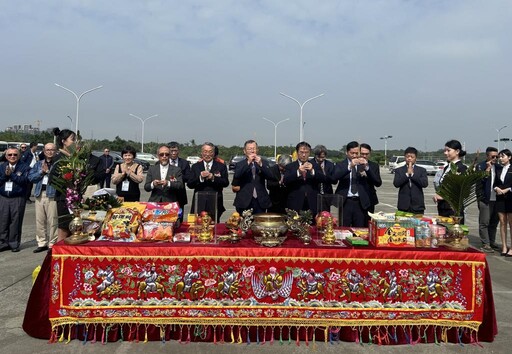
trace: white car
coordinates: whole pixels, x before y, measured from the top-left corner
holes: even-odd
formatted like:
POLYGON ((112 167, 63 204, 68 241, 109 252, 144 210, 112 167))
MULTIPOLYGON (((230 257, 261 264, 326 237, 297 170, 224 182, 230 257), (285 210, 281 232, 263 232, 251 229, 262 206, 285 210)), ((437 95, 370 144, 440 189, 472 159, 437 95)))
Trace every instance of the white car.
POLYGON ((427 175, 435 175, 439 170, 438 166, 434 162, 425 160, 417 160, 415 164, 426 169, 427 173, 427 175))
POLYGON ((153 165, 159 161, 157 157, 152 154, 148 153, 140 153, 138 152, 136 156, 137 159, 142 160, 147 162, 151 165, 153 165))
POLYGON ((189 156, 185 159, 189 162, 190 165, 197 163, 200 159, 200 157, 196 156, 189 156))

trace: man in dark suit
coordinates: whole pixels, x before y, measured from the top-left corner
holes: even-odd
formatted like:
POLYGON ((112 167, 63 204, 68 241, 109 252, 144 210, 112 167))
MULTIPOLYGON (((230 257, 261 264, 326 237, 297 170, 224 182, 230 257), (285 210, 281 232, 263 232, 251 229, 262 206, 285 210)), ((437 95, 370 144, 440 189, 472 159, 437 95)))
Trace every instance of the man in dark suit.
POLYGON ((317 198, 319 191, 319 183, 326 183, 326 177, 322 172, 318 164, 314 164, 309 161, 309 157, 311 152, 311 147, 309 143, 305 142, 301 142, 296 145, 297 158, 299 159, 285 166, 284 183, 288 188, 287 208, 294 210, 298 212, 302 210, 311 210, 314 218, 317 213, 317 198))
POLYGON ((157 156, 158 154, 159 163, 150 166, 147 172, 146 180, 144 188, 147 192, 151 192, 149 202, 177 202, 177 191, 181 188, 183 188, 182 172, 180 168, 169 164, 170 150, 168 146, 163 145, 158 148, 157 156))
MULTIPOLYGON (((375 207, 379 202, 377 194, 376 189, 382 185, 382 180, 380 174, 380 166, 376 162, 370 161, 371 147, 369 144, 363 143, 360 146, 360 156, 366 159, 370 173, 367 173, 367 181, 369 189, 370 200, 371 204, 368 210, 369 212, 374 213, 375 211, 375 207)), ((370 217, 366 214, 368 222, 370 217)))
POLYGON ((180 207, 182 208, 183 212, 180 218, 180 222, 183 222, 183 217, 185 212, 184 209, 188 202, 187 194, 186 189, 186 184, 188 181, 188 177, 190 173, 190 165, 188 161, 179 157, 179 149, 180 147, 178 143, 173 141, 167 144, 170 150, 170 165, 179 167, 182 171, 183 187, 177 190, 177 200, 180 207))
POLYGON ((192 165, 187 184, 189 188, 194 189, 193 199, 191 209, 191 213, 198 213, 206 210, 213 220, 217 214, 216 221, 220 222, 221 215, 226 210, 223 204, 223 195, 222 190, 229 185, 228 173, 226 165, 214 160, 214 155, 215 147, 212 143, 208 142, 203 144, 201 151, 202 160, 192 165), (216 193, 217 202, 217 210, 214 209, 214 203, 211 193, 216 193), (201 192, 211 192, 209 193, 197 194, 201 192), (196 212, 196 204, 198 209, 196 212))
POLYGON ((238 213, 242 214, 244 210, 253 208, 253 214, 264 213, 271 205, 271 201, 265 186, 265 180, 275 179, 270 169, 269 163, 258 155, 258 146, 255 140, 249 140, 244 143, 244 150, 245 158, 237 163, 235 166, 234 178, 240 188, 236 194, 234 201, 234 205, 238 213))
POLYGON ((104 154, 99 157, 100 161, 103 171, 103 175, 101 180, 100 181, 100 188, 110 188, 111 184, 111 180, 112 174, 114 171, 114 160, 112 156, 110 155, 110 151, 109 147, 104 149, 104 154))
POLYGON ((318 188, 319 196, 323 196, 323 198, 319 197, 318 205, 319 211, 330 211, 330 207, 332 204, 333 189, 332 184, 336 183, 333 178, 334 174, 335 165, 331 161, 327 160, 327 148, 323 145, 317 145, 313 150, 314 158, 310 160, 315 167, 318 166, 321 172, 325 177, 325 182, 319 182, 318 188))
POLYGON ((372 185, 376 186, 381 184, 380 175, 376 175, 375 169, 371 169, 367 159, 361 155, 361 150, 358 142, 354 141, 347 144, 346 149, 347 158, 336 165, 334 176, 335 180, 339 181, 338 186, 335 193, 340 194, 344 198, 342 226, 351 227, 367 227, 368 223, 367 214, 373 204, 372 203, 370 187, 372 185))
MULTIPOLYGON (((27 148, 27 144, 23 143, 20 145, 21 153, 20 162, 27 165, 31 168, 35 165, 38 160, 38 156, 36 154, 37 149, 38 145, 37 142, 31 142, 27 148)), ((27 191, 26 200, 29 205, 33 202, 30 198, 32 191, 33 187, 33 183, 29 181, 27 185, 27 191)))
POLYGON ((286 204, 288 196, 288 187, 284 184, 284 180, 285 166, 292 162, 290 155, 283 154, 279 156, 276 164, 270 168, 275 178, 267 180, 267 186, 269 193, 269 195, 272 205, 267 211, 275 213, 285 214, 286 204))
POLYGON ((20 153, 17 148, 8 148, 5 152, 6 162, 0 164, 0 252, 5 251, 9 249, 13 252, 19 252, 20 250, 22 228, 26 204, 26 193, 28 181, 28 174, 30 170, 30 165, 20 162, 20 153))
POLYGON ((495 207, 496 205, 496 193, 493 187, 496 176, 501 175, 501 166, 497 164, 498 154, 497 148, 493 147, 488 147, 486 150, 486 160, 477 165, 476 169, 480 171, 485 171, 488 173, 484 179, 481 182, 480 186, 483 198, 478 201, 479 215, 479 235, 482 243, 481 250, 487 253, 493 253, 493 250, 500 250, 500 247, 495 243, 496 239, 497 227, 499 223, 499 218, 495 207))
POLYGON ((393 184, 397 188, 399 188, 397 208, 400 211, 408 212, 416 214, 423 214, 425 210, 424 196, 423 189, 428 186, 428 178, 426 170, 424 168, 415 165, 417 156, 417 150, 413 147, 409 147, 404 151, 405 165, 395 170, 393 184))

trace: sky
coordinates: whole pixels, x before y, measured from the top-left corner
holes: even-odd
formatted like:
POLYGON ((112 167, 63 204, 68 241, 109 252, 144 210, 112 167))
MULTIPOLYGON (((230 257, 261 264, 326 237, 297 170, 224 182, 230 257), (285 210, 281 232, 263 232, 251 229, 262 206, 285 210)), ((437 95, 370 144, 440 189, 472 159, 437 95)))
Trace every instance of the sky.
POLYGON ((212 142, 223 146, 242 145, 246 139, 256 139, 260 145, 274 145, 275 127, 263 117, 276 123, 285 119, 277 128, 277 144, 295 146, 300 136, 300 105, 279 93, 285 93, 301 103, 317 95, 325 94, 303 105, 304 139, 312 145, 323 144, 330 149, 339 149, 352 140, 369 143, 375 149, 384 150, 384 136, 392 136, 387 143, 387 149, 402 149, 413 145, 421 151, 441 150, 448 139, 459 139, 470 153, 493 144, 501 127, 500 138, 512 137, 512 1, 435 0, 333 1, 220 0, 154 1, 115 0, 103 1, 0 0, 0 62, 2 70, 0 90, 0 130, 16 124, 40 124, 41 129, 52 127, 75 128, 76 98, 55 82, 79 94, 97 86, 104 87, 81 96, 79 112, 79 128, 84 138, 142 140, 142 123, 130 114, 144 118, 159 114, 145 122, 144 141, 212 142))

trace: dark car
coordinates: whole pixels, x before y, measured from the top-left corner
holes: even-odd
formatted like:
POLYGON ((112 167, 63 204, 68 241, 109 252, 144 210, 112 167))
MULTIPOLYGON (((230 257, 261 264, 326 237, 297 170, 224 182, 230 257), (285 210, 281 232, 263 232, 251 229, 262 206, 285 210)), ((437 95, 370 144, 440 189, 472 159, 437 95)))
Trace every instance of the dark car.
MULTIPOLYGON (((228 170, 230 171, 234 171, 236 163, 240 162, 241 161, 245 158, 245 155, 237 155, 233 157, 232 157, 228 165, 228 170)), ((276 164, 275 159, 267 157, 261 156, 262 159, 268 161, 270 167, 271 167, 276 164)))
POLYGON ((241 161, 245 158, 245 155, 234 155, 229 162, 228 166, 228 170, 230 171, 234 171, 236 163, 240 162, 241 161))
MULTIPOLYGON (((121 164, 123 161, 122 157, 120 153, 115 151, 110 151, 110 155, 113 157, 115 165, 121 164)), ((146 161, 135 158, 134 161, 135 162, 142 166, 144 172, 146 172, 149 168, 150 164, 146 161)), ((103 155, 103 151, 92 151, 92 154, 98 157, 102 156, 103 155)))

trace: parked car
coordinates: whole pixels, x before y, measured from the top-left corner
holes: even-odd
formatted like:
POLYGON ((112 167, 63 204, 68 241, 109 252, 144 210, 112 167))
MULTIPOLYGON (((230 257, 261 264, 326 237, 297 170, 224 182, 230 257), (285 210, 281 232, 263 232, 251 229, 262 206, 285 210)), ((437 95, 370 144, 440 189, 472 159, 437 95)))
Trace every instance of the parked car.
MULTIPOLYGON (((121 164, 123 161, 122 157, 120 153, 115 151, 110 151, 110 155, 113 157, 115 166, 116 165, 121 164)), ((135 158, 134 161, 135 162, 142 166, 144 172, 146 172, 149 168, 150 164, 146 161, 135 158)), ((102 156, 103 155, 103 151, 92 151, 92 154, 98 157, 102 156)))
POLYGON ((228 171, 234 171, 236 163, 237 163, 244 159, 245 157, 245 155, 234 155, 230 160, 228 164, 228 171))
POLYGON ((388 166, 390 173, 394 173, 394 170, 404 165, 405 163, 405 157, 403 156, 392 156, 388 161, 388 166))
POLYGON ((142 160, 147 162, 151 165, 153 165, 159 161, 159 160, 155 155, 148 153, 142 153, 137 152, 137 158, 138 160, 142 160))
POLYGON ((426 169, 427 173, 427 175, 435 175, 439 169, 435 162, 424 160, 417 160, 416 163, 416 165, 422 167, 426 169))
POLYGON ((200 157, 198 156, 189 156, 185 159, 189 162, 190 165, 197 163, 200 159, 200 157))
POLYGON ((445 161, 439 161, 436 163, 436 167, 437 166, 439 170, 444 170, 444 169, 447 164, 447 162, 445 161))

